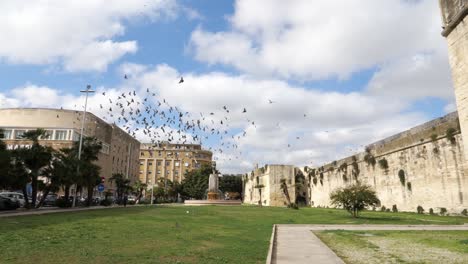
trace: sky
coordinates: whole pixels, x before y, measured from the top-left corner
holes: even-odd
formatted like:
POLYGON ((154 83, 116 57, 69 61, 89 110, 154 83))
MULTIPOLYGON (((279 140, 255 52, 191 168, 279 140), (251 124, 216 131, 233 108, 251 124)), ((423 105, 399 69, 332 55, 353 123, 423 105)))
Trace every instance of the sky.
MULTIPOLYGON (((455 110, 455 106, 446 41, 441 35, 441 20, 437 1, 423 0, 290 0, 238 0, 232 1, 194 0, 42 0, 30 1, 4 0, 0 3, 0 108, 17 107, 46 107, 82 110, 84 99, 79 91, 90 85, 97 92, 90 97, 88 109, 105 120, 132 128, 139 140, 147 143, 152 139, 134 122, 122 123, 107 110, 120 94, 136 91, 136 100, 141 100, 153 93, 148 103, 157 108, 158 102, 167 101, 159 110, 168 111, 169 105, 185 113, 187 119, 206 117, 201 124, 228 132, 224 138, 209 134, 199 136, 204 147, 212 149, 219 168, 223 173, 244 173, 252 170, 255 164, 290 164, 300 166, 316 166, 363 151, 364 146, 455 110)), ((192 137, 199 132, 185 131, 184 135, 192 137)))

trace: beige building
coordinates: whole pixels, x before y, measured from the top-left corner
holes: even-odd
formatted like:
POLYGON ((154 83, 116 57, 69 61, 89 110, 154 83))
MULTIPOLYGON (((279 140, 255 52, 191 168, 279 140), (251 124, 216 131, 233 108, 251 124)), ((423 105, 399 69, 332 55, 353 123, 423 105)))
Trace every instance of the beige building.
MULTIPOLYGON (((4 129, 4 134, 3 139, 9 149, 30 146, 31 142, 21 139, 21 135, 27 131, 42 128, 48 132, 48 136, 40 140, 41 144, 50 146, 57 150, 71 147, 73 143, 79 140, 81 128, 83 111, 55 109, 33 108, 13 108, 11 109, 0 109, 0 129, 4 129)), ((113 173, 121 173, 128 176, 132 181, 136 180, 138 176, 139 166, 139 155, 140 143, 124 131, 114 124, 109 124, 91 113, 87 112, 86 117, 84 131, 84 136, 89 136, 96 137, 103 145, 97 164, 101 167, 101 177, 105 177, 105 185, 106 189, 111 191, 115 188, 110 184, 108 180, 113 173)))
POLYGON ((139 179, 143 182, 149 185, 156 184, 161 179, 167 178, 173 182, 181 182, 184 178, 185 173, 199 168, 204 164, 211 165, 212 159, 212 152, 202 149, 201 145, 197 144, 172 144, 165 142, 159 145, 151 144, 141 144, 140 155, 139 179))

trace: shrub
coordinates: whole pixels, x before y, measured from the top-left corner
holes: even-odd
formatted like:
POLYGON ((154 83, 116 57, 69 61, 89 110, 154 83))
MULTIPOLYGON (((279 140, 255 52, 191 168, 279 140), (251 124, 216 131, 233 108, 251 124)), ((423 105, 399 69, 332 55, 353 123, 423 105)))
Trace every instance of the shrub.
POLYGON ((353 169, 353 171, 352 171, 354 176, 356 179, 357 181, 358 176, 360 173, 359 167, 357 161, 353 161, 352 165, 353 169))
POLYGON ((437 155, 441 152, 440 151, 438 147, 434 147, 433 149, 433 153, 437 155))
POLYGON ((433 208, 430 208, 429 210, 429 214, 432 215, 434 215, 434 211, 433 208))
POLYGON ((346 172, 347 170, 347 166, 348 166, 346 162, 344 162, 344 163, 340 165, 339 170, 343 172, 346 172))
POLYGON ((377 206, 380 202, 377 197, 376 193, 371 186, 367 185, 363 185, 358 183, 353 185, 342 188, 337 189, 332 192, 330 196, 331 204, 336 205, 334 206, 342 207, 348 211, 353 217, 358 217, 359 212, 367 207, 372 206, 377 206))
POLYGON ((412 189, 412 185, 411 182, 407 182, 407 188, 411 193, 412 189))
POLYGON ((419 214, 423 214, 424 212, 424 210, 422 206, 418 205, 417 209, 417 213, 419 214))
POLYGON ((368 147, 366 147, 366 153, 364 157, 364 161, 368 164, 366 165, 372 165, 374 168, 376 164, 376 160, 375 158, 371 153, 371 149, 368 147))
POLYGON ((386 212, 390 212, 390 209, 388 208, 387 207, 386 212))
POLYGON ((465 216, 468 216, 468 210, 467 209, 463 209, 465 210, 462 210, 461 214, 465 216))
POLYGON ((112 203, 112 201, 108 199, 105 199, 101 201, 100 204, 102 206, 110 206, 112 203))
POLYGON ((315 176, 313 179, 313 184, 316 185, 317 185, 318 180, 317 179, 315 176))
POLYGON ((384 206, 382 206, 381 209, 382 212, 385 212, 386 211, 386 207, 384 206))
POLYGON ((64 208, 71 207, 72 205, 72 201, 63 199, 64 198, 60 198, 56 200, 55 204, 57 207, 64 208))
POLYGON ((298 205, 296 203, 292 203, 286 207, 297 210, 299 209, 298 205))
POLYGON ((393 205, 392 208, 392 212, 397 213, 398 212, 397 205, 393 205))
POLYGON ((403 185, 404 187, 406 179, 405 178, 405 174, 404 170, 399 170, 398 174, 400 181, 401 185, 403 185))
POLYGON ((446 131, 446 136, 448 140, 449 140, 451 144, 455 144, 456 142, 455 135, 456 129, 452 128, 448 128, 446 131))
POLYGON ((332 162, 333 167, 334 166, 337 166, 337 161, 336 160, 332 162))
POLYGON ((380 168, 384 170, 388 170, 389 167, 388 162, 384 157, 383 159, 381 159, 378 161, 380 168))
POLYGON ((431 134, 431 136, 430 136, 432 141, 436 141, 438 136, 437 134, 431 134))
POLYGON ((440 208, 440 215, 445 215, 447 213, 447 209, 445 207, 441 207, 443 208, 440 208))

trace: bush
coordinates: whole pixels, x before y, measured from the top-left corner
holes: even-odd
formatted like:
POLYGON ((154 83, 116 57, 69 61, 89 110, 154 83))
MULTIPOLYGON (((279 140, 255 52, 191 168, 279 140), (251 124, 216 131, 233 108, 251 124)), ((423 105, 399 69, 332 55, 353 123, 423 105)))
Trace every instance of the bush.
POLYGON ((390 212, 390 209, 388 208, 387 207, 386 212, 390 212))
POLYGON ((112 205, 112 201, 108 199, 105 199, 101 201, 100 204, 102 206, 108 206, 112 205))
POLYGON ((467 209, 463 209, 465 210, 462 210, 461 214, 465 216, 468 216, 468 210, 467 209))
POLYGON ((407 188, 411 193, 412 189, 412 185, 411 182, 407 182, 407 188))
POLYGON ((443 207, 441 208, 440 209, 440 215, 445 215, 447 213, 447 209, 443 207))
POLYGON ((289 208, 298 210, 299 208, 297 204, 295 203, 291 203, 291 204, 287 206, 289 208))
POLYGON ((381 209, 382 212, 385 212, 386 211, 386 207, 384 206, 382 206, 381 209))
POLYGON ((386 171, 386 169, 387 171, 389 167, 388 162, 384 157, 383 159, 381 159, 378 161, 380 168, 386 171))
POLYGON ((434 211, 433 208, 430 208, 429 210, 429 214, 432 215, 434 215, 434 211))
POLYGON ((454 137, 456 130, 457 129, 452 128, 448 128, 446 131, 446 136, 448 140, 449 140, 451 144, 455 144, 456 142, 455 135, 454 137))
POLYGON ((397 213, 398 212, 397 205, 393 205, 392 208, 392 212, 397 213))
POLYGON ((419 214, 423 214, 424 212, 424 210, 422 206, 418 205, 417 209, 417 213, 419 214))
POLYGON ((437 134, 431 134, 431 141, 436 141, 438 136, 437 134))
POLYGON ((404 187, 406 179, 405 178, 405 172, 403 170, 399 170, 398 174, 400 181, 401 185, 403 185, 404 187))
POLYGON ((363 185, 358 183, 358 184, 351 185, 346 187, 337 189, 331 193, 330 198, 332 204, 339 207, 343 207, 345 209, 354 217, 358 217, 359 212, 367 207, 372 206, 377 206, 380 202, 376 195, 376 192, 368 185, 363 185))
POLYGON ((64 198, 60 198, 56 200, 55 205, 58 207, 63 208, 67 208, 72 206, 72 201, 63 199, 64 198))

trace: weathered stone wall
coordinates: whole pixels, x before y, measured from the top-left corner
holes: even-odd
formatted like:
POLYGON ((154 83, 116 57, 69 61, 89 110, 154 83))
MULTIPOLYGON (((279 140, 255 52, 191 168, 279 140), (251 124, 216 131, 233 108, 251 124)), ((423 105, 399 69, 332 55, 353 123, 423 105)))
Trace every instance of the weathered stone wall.
POLYGON ((357 182, 366 183, 374 187, 383 206, 390 209, 395 204, 400 211, 416 211, 417 206, 421 206, 427 211, 431 208, 438 213, 442 207, 453 213, 460 213, 463 209, 468 208, 468 183, 462 137, 457 129, 452 140, 446 135, 447 128, 458 128, 458 119, 455 112, 442 118, 437 119, 394 136, 372 144, 367 147, 370 152, 366 152, 313 169, 306 170, 311 180, 311 206, 331 206, 329 198, 331 192, 336 189, 357 182), (376 158, 375 166, 365 161, 366 154, 369 159, 376 158), (389 168, 384 168, 379 161, 386 159, 389 168))
POLYGON ((265 165, 265 167, 257 168, 243 177, 244 191, 244 203, 253 204, 257 204, 260 199, 263 205, 270 206, 284 206, 286 203, 286 199, 280 186, 280 179, 286 179, 291 200, 293 203, 295 198, 295 167, 291 165, 265 165), (258 188, 254 188, 259 185, 263 185, 261 200, 260 195, 258 188))
MULTIPOLYGON (((448 46, 449 56, 455 93, 457 108, 460 117, 461 131, 464 139, 468 139, 468 0, 440 0, 440 5, 442 13, 442 17, 444 30, 442 34, 446 37, 448 46)), ((465 140, 464 147, 465 156, 468 156, 468 140, 465 140)))

